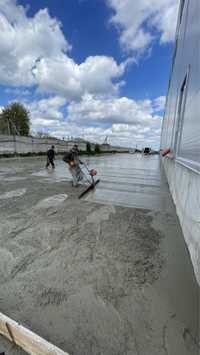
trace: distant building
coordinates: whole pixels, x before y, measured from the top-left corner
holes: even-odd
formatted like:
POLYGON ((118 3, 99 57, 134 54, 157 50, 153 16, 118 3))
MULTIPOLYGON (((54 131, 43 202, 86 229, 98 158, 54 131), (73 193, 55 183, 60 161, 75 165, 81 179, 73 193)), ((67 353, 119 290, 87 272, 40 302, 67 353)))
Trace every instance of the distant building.
POLYGON ((161 146, 162 150, 169 153, 163 158, 163 162, 174 201, 176 205, 177 211, 194 267, 199 284, 200 284, 200 21, 200 0, 181 0, 178 21, 172 68, 162 130, 161 146))
POLYGON ((111 152, 118 153, 116 152, 121 153, 129 153, 130 149, 126 147, 117 146, 113 146, 107 143, 104 143, 100 145, 100 148, 101 152, 111 152))

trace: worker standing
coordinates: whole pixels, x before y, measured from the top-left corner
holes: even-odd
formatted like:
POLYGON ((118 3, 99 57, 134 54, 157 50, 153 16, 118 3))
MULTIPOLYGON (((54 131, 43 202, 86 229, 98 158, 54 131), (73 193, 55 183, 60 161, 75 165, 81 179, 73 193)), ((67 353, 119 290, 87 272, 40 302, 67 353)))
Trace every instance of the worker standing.
POLYGON ((51 164, 51 165, 54 170, 55 166, 54 162, 55 156, 55 148, 53 144, 51 147, 47 152, 47 159, 46 168, 48 168, 50 164, 51 164))
POLYGON ((77 187, 79 182, 82 181, 84 176, 82 171, 79 165, 84 163, 79 159, 79 151, 78 146, 79 145, 75 144, 74 145, 70 151, 66 153, 63 159, 66 163, 68 163, 69 170, 72 176, 73 182, 72 180, 72 185, 75 187, 77 187))

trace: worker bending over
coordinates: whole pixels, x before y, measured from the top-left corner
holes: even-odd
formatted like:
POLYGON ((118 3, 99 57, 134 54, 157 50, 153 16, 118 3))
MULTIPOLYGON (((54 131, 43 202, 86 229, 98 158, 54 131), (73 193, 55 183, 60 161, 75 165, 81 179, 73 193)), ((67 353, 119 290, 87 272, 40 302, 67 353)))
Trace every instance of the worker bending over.
POLYGON ((78 146, 76 143, 71 150, 64 155, 63 161, 64 161, 68 164, 69 170, 72 176, 73 182, 72 180, 72 184, 74 187, 78 186, 79 182, 82 181, 84 176, 82 171, 80 167, 80 164, 84 164, 79 158, 79 151, 78 146))

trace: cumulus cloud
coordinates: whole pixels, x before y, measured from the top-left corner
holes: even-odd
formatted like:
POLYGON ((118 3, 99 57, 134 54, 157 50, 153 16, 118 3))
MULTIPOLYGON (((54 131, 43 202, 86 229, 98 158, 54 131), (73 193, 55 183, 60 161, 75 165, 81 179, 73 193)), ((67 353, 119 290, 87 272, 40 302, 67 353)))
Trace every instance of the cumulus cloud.
POLYGON ((98 56, 88 57, 84 62, 79 65, 77 64, 70 58, 65 55, 61 56, 52 58, 44 58, 39 61, 33 71, 35 79, 39 86, 43 91, 57 93, 66 96, 70 100, 80 99, 85 92, 96 94, 105 95, 117 93, 120 83, 114 85, 112 81, 115 78, 119 78, 124 72, 124 64, 118 65, 112 57, 98 56))
MULTIPOLYGON (((6 89, 8 94, 17 95, 22 90, 24 101, 31 114, 32 132, 45 131, 60 138, 70 136, 80 136, 93 141, 102 142, 107 134, 113 144, 135 146, 135 144, 158 144, 161 124, 160 114, 164 105, 164 97, 160 97, 154 100, 144 100, 138 101, 125 97, 118 97, 119 89, 124 83, 122 77, 131 60, 129 59, 118 65, 114 58, 106 56, 90 56, 82 63, 78 64, 70 56, 71 45, 64 36, 61 23, 55 18, 51 17, 47 9, 39 10, 33 17, 29 16, 28 9, 18 4, 16 0, 0 0, 0 84, 12 87, 6 89), (43 94, 46 98, 30 101, 36 87, 36 94, 43 94)), ((112 20, 120 29, 120 40, 124 49, 141 51, 149 46, 155 35, 154 27, 160 35, 160 41, 164 43, 172 39, 173 26, 170 26, 173 10, 175 11, 174 0, 142 0, 138 2, 130 0, 106 0, 115 12, 112 20)))
POLYGON ((62 97, 57 96, 54 96, 47 98, 33 101, 33 102, 28 103, 27 101, 25 104, 29 111, 31 115, 31 126, 32 132, 46 131, 50 132, 52 130, 57 128, 62 127, 62 126, 64 122, 64 116, 63 111, 65 111, 66 101, 66 99, 62 97))
POLYGON ((162 118, 161 116, 157 115, 157 109, 154 104, 154 100, 135 101, 126 97, 117 98, 117 97, 104 100, 90 95, 85 95, 80 102, 70 104, 68 108, 68 122, 74 124, 78 124, 80 129, 82 129, 82 134, 89 139, 97 140, 102 142, 107 134, 110 137, 112 144, 117 144, 131 146, 149 144, 158 148, 162 118))
POLYGON ((0 0, 0 55, 1 59, 0 64, 0 81, 3 83, 17 86, 20 85, 31 85, 36 83, 33 75, 32 74, 32 70, 40 58, 46 57, 51 58, 60 53, 66 52, 70 47, 61 30, 61 25, 57 20, 50 17, 47 9, 44 9, 37 12, 34 17, 28 17, 24 7, 17 5, 16 1, 12 0, 0 0))
POLYGON ((88 94, 83 96, 82 100, 79 102, 72 102, 69 104, 68 111, 70 119, 71 120, 77 121, 81 124, 85 124, 88 122, 95 124, 108 124, 121 123, 125 124, 138 125, 153 124, 156 119, 153 115, 153 104, 151 100, 136 101, 132 99, 125 97, 115 97, 104 99, 98 98, 88 94))
POLYGON ((143 52, 152 42, 157 37, 159 37, 161 43, 165 43, 173 41, 175 33, 179 3, 178 0, 142 0, 138 1, 130 0, 106 0, 107 4, 113 9, 114 13, 111 20, 118 28, 120 33, 120 41, 122 48, 128 51, 133 51, 139 53, 143 52))
POLYGON ((83 63, 78 64, 69 56, 70 46, 63 33, 61 23, 56 19, 51 17, 47 9, 39 10, 33 17, 29 17, 27 11, 23 6, 19 6, 15 0, 0 0, 0 83, 5 85, 16 86, 38 86, 40 90, 61 95, 65 95, 68 100, 75 99, 79 99, 86 92, 97 94, 113 94, 117 92, 121 82, 113 84, 113 80, 120 77, 124 73, 126 62, 118 65, 113 58, 104 56, 98 56, 88 57, 83 63))
POLYGON ((32 127, 33 131, 41 131, 45 130, 54 135, 61 138, 70 136, 79 137, 98 142, 103 142, 106 135, 109 136, 112 144, 130 146, 135 146, 135 144, 150 144, 158 148, 162 118, 157 113, 157 108, 154 107, 157 100, 150 100, 136 101, 127 97, 117 98, 111 98, 103 99, 87 94, 82 99, 80 102, 72 102, 66 106, 66 100, 62 97, 57 96, 33 102, 28 107, 31 113, 32 119, 32 127))
POLYGON ((165 107, 166 99, 166 97, 164 96, 159 96, 161 97, 156 98, 153 102, 154 111, 159 112, 163 111, 165 107))
POLYGON ((116 126, 112 125, 108 128, 96 127, 81 127, 73 122, 73 124, 66 122, 62 128, 56 127, 52 130, 52 134, 60 138, 64 137, 81 137, 87 140, 94 142, 103 143, 106 136, 108 136, 109 143, 113 145, 132 147, 136 147, 134 146, 142 147, 150 145, 153 148, 158 149, 159 147, 160 132, 159 129, 150 129, 144 128, 139 130, 129 125, 121 130, 122 127, 117 127, 120 129, 116 129, 116 126))

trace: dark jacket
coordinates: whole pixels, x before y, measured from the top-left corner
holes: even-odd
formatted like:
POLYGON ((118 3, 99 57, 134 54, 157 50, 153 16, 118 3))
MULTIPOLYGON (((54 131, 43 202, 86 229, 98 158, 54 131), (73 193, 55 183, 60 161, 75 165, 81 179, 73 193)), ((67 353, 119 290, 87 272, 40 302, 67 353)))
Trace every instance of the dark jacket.
POLYGON ((72 148, 69 152, 66 152, 63 158, 63 161, 69 164, 73 162, 76 167, 79 163, 82 164, 83 164, 81 160, 79 158, 79 150, 77 149, 72 148))
POLYGON ((50 160, 53 160, 55 157, 55 153, 54 149, 50 148, 52 149, 50 149, 47 151, 47 155, 50 160))

